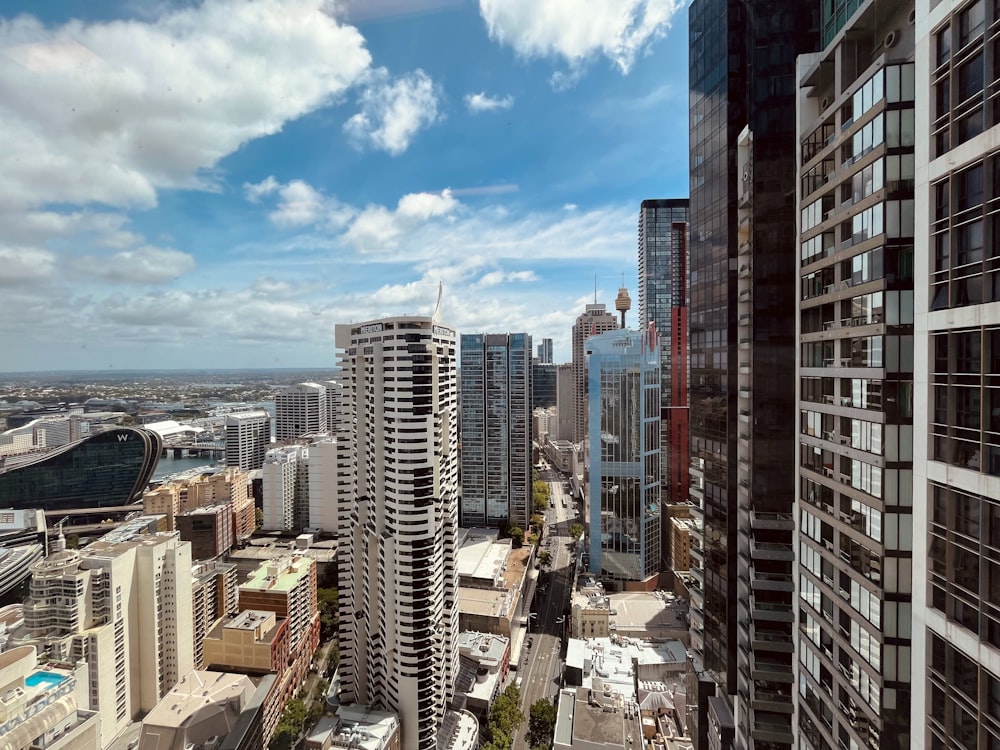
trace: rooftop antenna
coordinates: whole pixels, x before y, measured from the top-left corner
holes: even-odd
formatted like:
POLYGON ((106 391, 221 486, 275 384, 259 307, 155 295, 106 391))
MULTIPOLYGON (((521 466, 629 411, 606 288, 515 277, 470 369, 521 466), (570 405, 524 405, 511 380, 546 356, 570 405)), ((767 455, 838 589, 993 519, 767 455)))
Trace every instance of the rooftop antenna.
POLYGON ((438 322, 440 312, 442 303, 443 289, 443 282, 439 281, 439 286, 438 291, 437 300, 432 317, 432 319, 435 323, 438 322))
POLYGON ((595 274, 594 291, 594 304, 597 304, 597 274, 595 274))

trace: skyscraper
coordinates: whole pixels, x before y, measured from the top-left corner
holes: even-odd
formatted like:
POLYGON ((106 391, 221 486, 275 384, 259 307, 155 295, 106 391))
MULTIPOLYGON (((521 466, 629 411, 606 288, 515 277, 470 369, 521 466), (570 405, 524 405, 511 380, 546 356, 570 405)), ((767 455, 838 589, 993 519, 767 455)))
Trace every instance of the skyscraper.
MULTIPOLYGON (((795 476, 789 465, 796 433, 788 416, 794 412, 796 250, 794 201, 789 200, 796 183, 795 162, 789 148, 795 133, 795 57, 818 48, 819 0, 694 0, 689 10, 690 98, 690 391, 691 495, 700 532, 691 536, 690 571, 695 581, 691 593, 691 640, 696 666, 715 681, 719 695, 715 701, 701 683, 689 693, 695 706, 688 723, 699 747, 707 747, 709 723, 717 728, 713 742, 723 744, 735 731, 741 748, 767 742, 787 747, 793 739, 789 714, 790 671, 763 673, 772 653, 758 655, 755 633, 764 623, 783 640, 785 653, 792 649, 791 580, 774 584, 783 595, 773 618, 765 621, 764 606, 751 618, 751 588, 762 593, 765 585, 754 577, 755 566, 771 565, 763 538, 759 544, 751 532, 755 514, 792 513, 795 476), (737 150, 739 134, 747 127, 753 135, 752 210, 743 226, 750 234, 739 236, 737 150), (751 703, 751 683, 776 697, 770 704, 751 703), (752 297, 740 307, 738 281, 741 275, 751 282, 752 297), (747 326, 741 335, 738 324, 742 314, 747 326), (741 346, 753 346, 740 360, 741 346), (752 264, 745 253, 752 247, 752 264)), ((782 532, 789 536, 778 561, 791 564, 791 530, 782 532)))
MULTIPOLYGON (((797 637, 798 735, 816 747, 847 745, 902 749, 923 745, 911 732, 911 663, 921 662, 911 648, 911 593, 923 588, 912 578, 915 496, 913 489, 914 453, 914 321, 915 35, 911 6, 887 0, 865 2, 852 14, 839 13, 834 4, 823 5, 824 50, 800 59, 798 120, 799 300, 796 318, 799 347, 797 467, 797 637)), ((952 559, 951 576, 978 575, 978 570, 952 559)), ((932 267, 927 257, 917 267, 932 267)), ((949 487, 945 507, 953 504, 949 487)), ((912 716, 926 713, 921 705, 912 716)))
POLYGON ((573 377, 572 412, 573 423, 572 434, 567 436, 559 435, 563 439, 568 439, 575 443, 582 443, 587 436, 587 364, 584 348, 584 342, 588 337, 618 328, 618 322, 614 314, 607 312, 604 304, 587 304, 585 310, 577 319, 572 330, 572 373, 573 377))
MULTIPOLYGON (((643 200, 641 205, 638 230, 639 314, 640 325, 645 328, 650 322, 654 323, 661 340, 661 483, 664 502, 672 504, 689 502, 688 339, 688 205, 688 199, 643 200)), ((665 523, 662 530, 661 554, 665 561, 669 552, 670 526, 665 523)))
POLYGON ((455 331, 424 317, 395 317, 335 328, 344 397, 341 415, 342 433, 349 445, 347 471, 354 481, 342 517, 339 541, 345 551, 339 570, 341 700, 398 712, 402 723, 403 747, 424 750, 436 748, 436 736, 451 697, 458 660, 458 617, 456 551, 458 520, 458 451, 455 331))
POLYGON ((524 333, 507 334, 464 334, 461 338, 461 365, 462 483, 461 522, 464 527, 485 526, 501 528, 508 526, 527 528, 532 510, 531 337, 524 333))
POLYGON ((547 408, 557 405, 557 365, 551 364, 534 363, 532 367, 532 375, 531 388, 532 392, 531 401, 532 408, 547 408))
POLYGON ((642 332, 619 329, 592 337, 587 340, 591 449, 589 522, 590 570, 614 589, 654 589, 660 572, 661 514, 660 461, 660 362, 659 342, 654 326, 642 332))
POLYGON ((226 465, 237 467, 245 471, 261 468, 270 442, 270 415, 264 410, 245 411, 227 415, 225 419, 225 431, 226 465))
POLYGON ((293 385, 278 391, 275 396, 275 437, 277 441, 291 440, 309 434, 325 433, 328 429, 327 408, 328 410, 327 389, 325 385, 313 382, 306 382, 293 385))
POLYGON ((538 346, 538 362, 541 364, 553 364, 553 340, 550 338, 543 338, 541 342, 538 346))

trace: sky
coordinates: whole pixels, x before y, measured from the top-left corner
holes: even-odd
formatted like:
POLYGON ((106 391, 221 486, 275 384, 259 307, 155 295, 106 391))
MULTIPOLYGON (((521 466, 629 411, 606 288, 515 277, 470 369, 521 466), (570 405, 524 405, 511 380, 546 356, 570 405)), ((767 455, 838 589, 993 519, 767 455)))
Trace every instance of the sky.
MULTIPOLYGON (((0 15, 0 372, 63 370, 323 367, 335 365, 334 325, 393 315, 431 315, 443 288, 439 319, 462 333, 520 331, 554 340, 555 361, 569 360, 572 322, 595 297, 612 309, 622 279, 636 301, 638 212, 642 199, 688 196, 687 10, 682 0, 95 0, 5 0, 0 15)), ((628 320, 638 325, 636 302, 628 320)))

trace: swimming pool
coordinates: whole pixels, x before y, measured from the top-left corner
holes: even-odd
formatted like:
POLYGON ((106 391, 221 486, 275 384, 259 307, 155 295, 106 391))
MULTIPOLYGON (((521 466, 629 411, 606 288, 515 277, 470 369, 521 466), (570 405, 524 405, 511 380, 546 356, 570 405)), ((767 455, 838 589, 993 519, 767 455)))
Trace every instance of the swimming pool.
POLYGON ((30 675, 25 678, 25 683, 27 687, 53 687, 59 684, 65 680, 67 676, 47 671, 38 671, 30 675))

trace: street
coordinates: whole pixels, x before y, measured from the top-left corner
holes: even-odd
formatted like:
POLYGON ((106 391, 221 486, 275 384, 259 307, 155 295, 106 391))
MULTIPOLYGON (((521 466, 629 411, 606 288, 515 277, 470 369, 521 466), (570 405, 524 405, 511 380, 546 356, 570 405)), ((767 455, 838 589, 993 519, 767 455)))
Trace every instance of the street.
POLYGON ((554 506, 546 511, 549 533, 543 537, 542 549, 549 551, 552 556, 551 564, 542 568, 532 607, 525 644, 531 643, 531 647, 522 649, 522 660, 518 673, 521 678, 522 709, 526 720, 513 738, 512 748, 530 748, 527 742, 528 720, 531 704, 542 698, 551 701, 558 691, 562 668, 562 634, 566 625, 564 618, 568 610, 572 584, 573 566, 572 538, 569 531, 571 525, 578 521, 575 503, 563 489, 563 475, 546 465, 540 470, 541 478, 548 482, 554 506))

